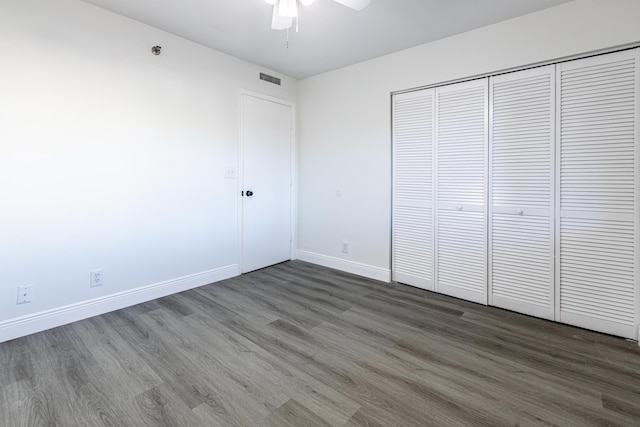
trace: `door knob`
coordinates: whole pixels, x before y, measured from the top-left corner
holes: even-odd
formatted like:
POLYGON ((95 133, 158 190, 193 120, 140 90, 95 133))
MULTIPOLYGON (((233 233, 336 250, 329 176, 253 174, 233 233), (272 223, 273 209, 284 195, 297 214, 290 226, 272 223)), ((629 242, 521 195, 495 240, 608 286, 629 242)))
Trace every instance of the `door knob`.
POLYGON ((253 192, 251 191, 246 191, 246 196, 249 197, 253 196, 253 192))

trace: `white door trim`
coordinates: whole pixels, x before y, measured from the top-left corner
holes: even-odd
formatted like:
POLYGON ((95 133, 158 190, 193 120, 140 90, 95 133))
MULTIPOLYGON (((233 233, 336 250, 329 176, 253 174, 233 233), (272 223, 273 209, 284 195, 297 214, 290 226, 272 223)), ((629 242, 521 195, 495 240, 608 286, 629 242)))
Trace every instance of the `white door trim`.
POLYGON ((243 223, 244 215, 242 199, 240 193, 244 186, 244 126, 243 97, 248 96, 276 103, 287 106, 291 108, 291 131, 290 135, 291 147, 291 157, 290 161, 291 165, 291 185, 290 190, 291 200, 290 257, 294 260, 297 246, 297 176, 296 111, 296 106, 294 102, 270 96, 249 90, 243 89, 239 89, 238 94, 239 138, 238 142, 237 163, 237 183, 236 194, 238 218, 237 219, 237 258, 240 271, 244 270, 243 266, 244 262, 243 255, 243 233, 244 225, 243 223))

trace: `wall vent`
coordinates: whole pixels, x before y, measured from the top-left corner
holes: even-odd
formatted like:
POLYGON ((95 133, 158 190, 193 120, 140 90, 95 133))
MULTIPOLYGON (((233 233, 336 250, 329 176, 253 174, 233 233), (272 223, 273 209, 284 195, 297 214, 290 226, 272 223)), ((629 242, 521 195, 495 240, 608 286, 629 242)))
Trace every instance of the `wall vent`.
POLYGON ((264 81, 278 85, 281 85, 281 79, 264 73, 260 73, 260 79, 264 81))

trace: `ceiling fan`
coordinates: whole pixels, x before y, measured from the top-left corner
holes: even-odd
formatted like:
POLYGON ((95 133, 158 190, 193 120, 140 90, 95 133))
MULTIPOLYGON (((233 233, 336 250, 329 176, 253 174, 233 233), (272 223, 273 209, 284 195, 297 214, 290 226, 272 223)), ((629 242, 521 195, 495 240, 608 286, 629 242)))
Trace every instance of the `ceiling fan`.
MULTIPOLYGON (((272 25, 272 29, 277 30, 287 30, 292 27, 294 18, 296 19, 296 31, 297 29, 297 25, 298 9, 300 5, 309 6, 316 0, 265 0, 268 4, 273 5, 272 25)), ((360 10, 367 6, 371 0, 334 0, 336 2, 355 10, 360 10)))

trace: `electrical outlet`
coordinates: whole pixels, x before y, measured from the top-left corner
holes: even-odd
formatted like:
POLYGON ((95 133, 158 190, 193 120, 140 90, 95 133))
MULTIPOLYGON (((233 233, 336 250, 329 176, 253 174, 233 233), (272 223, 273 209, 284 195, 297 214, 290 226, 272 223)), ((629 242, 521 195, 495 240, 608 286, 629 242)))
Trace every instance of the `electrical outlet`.
POLYGON ((93 287, 102 286, 103 284, 103 270, 101 269, 97 269, 90 271, 90 286, 93 287))
POLYGON ((346 254, 349 253, 349 242, 347 241, 343 241, 342 244, 342 252, 346 254))
POLYGON ((32 288, 31 284, 26 286, 20 286, 18 287, 18 291, 17 304, 21 304, 30 303, 32 300, 32 288))

